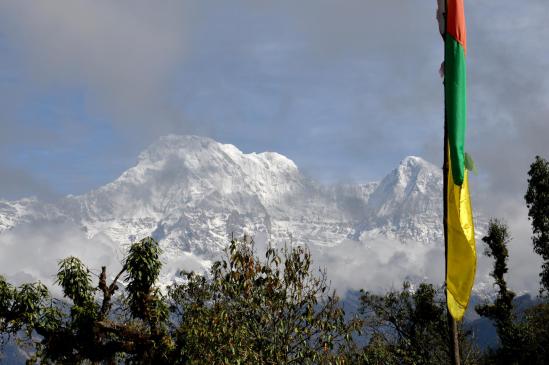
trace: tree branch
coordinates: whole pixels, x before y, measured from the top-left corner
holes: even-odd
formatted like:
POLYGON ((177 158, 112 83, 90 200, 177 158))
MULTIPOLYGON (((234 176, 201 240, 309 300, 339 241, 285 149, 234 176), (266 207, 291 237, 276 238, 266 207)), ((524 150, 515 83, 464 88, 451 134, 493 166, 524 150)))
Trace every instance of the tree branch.
POLYGON ((111 299, 113 295, 118 288, 117 282, 120 277, 125 270, 125 266, 123 266, 121 270, 114 279, 112 283, 108 287, 106 281, 106 267, 102 266, 100 275, 99 279, 99 283, 98 287, 103 293, 103 299, 101 308, 100 313, 100 319, 106 318, 112 306, 111 299))

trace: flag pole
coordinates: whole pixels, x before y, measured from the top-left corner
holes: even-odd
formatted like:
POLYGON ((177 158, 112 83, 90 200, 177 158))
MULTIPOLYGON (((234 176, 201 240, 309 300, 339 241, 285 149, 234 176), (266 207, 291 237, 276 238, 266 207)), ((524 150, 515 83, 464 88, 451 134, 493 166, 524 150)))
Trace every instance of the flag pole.
MULTIPOLYGON (((448 124, 447 117, 446 102, 444 102, 444 131, 443 154, 444 158, 443 165, 443 222, 444 232, 445 254, 445 277, 444 281, 446 287, 446 283, 448 267, 448 197, 449 161, 448 136, 448 124)), ((450 355, 452 365, 460 365, 459 337, 458 336, 457 324, 450 312, 448 308, 448 297, 447 290, 445 289, 446 304, 447 310, 449 355, 450 355)), ((444 11, 443 15, 444 19, 444 24, 446 24, 447 11, 448 7, 447 0, 444 0, 444 11)), ((446 28, 443 38, 444 42, 446 38, 446 28)))
MULTIPOLYGON (((449 163, 448 138, 446 110, 445 107, 444 124, 444 152, 443 175, 443 218, 444 232, 445 254, 445 283, 446 283, 448 264, 448 185, 449 163)), ((445 290, 446 299, 449 342, 449 354, 451 359, 452 365, 460 365, 461 361, 460 360, 459 341, 457 328, 457 324, 455 320, 448 309, 448 299, 447 290, 445 290)))

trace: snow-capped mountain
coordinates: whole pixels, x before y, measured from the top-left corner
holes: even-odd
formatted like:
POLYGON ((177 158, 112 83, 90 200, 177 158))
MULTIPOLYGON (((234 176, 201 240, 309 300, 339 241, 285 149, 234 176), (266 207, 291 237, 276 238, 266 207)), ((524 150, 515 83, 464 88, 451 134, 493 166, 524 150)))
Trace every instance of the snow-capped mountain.
POLYGON ((386 239, 430 247, 442 247, 442 178, 441 169, 418 157, 407 157, 381 181, 364 184, 326 186, 305 177, 291 160, 279 154, 271 152, 245 154, 232 145, 219 143, 209 138, 171 135, 161 138, 140 154, 136 165, 126 171, 114 181, 80 196, 68 196, 56 203, 44 203, 32 198, 12 202, 0 200, 0 237, 20 225, 39 222, 68 222, 81 228, 89 239, 99 236, 107 236, 114 244, 124 245, 149 235, 159 240, 168 260, 185 255, 192 255, 202 260, 205 265, 220 252, 233 234, 238 237, 245 233, 278 244, 305 244, 322 249, 339 246, 342 242, 353 241, 367 246, 386 239))
POLYGON ((239 235, 244 231, 250 234, 264 233, 274 241, 281 240, 319 245, 336 245, 344 239, 364 239, 382 235, 427 243, 441 239, 441 169, 417 157, 407 157, 380 182, 358 185, 323 186, 305 177, 293 162, 280 154, 270 152, 244 154, 232 145, 219 143, 204 137, 171 135, 161 138, 140 154, 136 165, 125 172, 115 181, 81 196, 68 196, 58 204, 42 203, 33 198, 10 202, 0 202, 0 232, 10 229, 18 223, 38 220, 67 219, 79 223, 91 238, 102 231, 117 242, 127 243, 146 235, 152 235, 163 242, 164 246, 201 253, 213 252, 224 246, 232 233, 239 235))

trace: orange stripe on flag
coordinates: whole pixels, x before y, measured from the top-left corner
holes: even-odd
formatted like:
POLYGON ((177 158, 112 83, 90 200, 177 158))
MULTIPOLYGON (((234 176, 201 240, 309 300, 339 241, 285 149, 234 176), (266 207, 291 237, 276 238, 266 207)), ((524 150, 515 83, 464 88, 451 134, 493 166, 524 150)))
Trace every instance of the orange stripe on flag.
POLYGON ((447 5, 447 31, 456 41, 462 45, 465 55, 467 50, 466 27, 464 9, 464 5, 463 0, 448 0, 447 5))

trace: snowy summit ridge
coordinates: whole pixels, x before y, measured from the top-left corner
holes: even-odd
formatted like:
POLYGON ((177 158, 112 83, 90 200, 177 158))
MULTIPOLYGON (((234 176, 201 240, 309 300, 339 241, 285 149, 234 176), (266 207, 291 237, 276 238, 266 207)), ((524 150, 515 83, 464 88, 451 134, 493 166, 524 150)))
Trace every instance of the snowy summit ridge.
POLYGON ((24 199, 17 201, 0 201, 0 235, 22 224, 35 222, 66 221, 76 225, 86 232, 88 239, 103 234, 120 246, 150 235, 158 240, 169 258, 189 254, 209 260, 219 253, 232 235, 239 236, 245 233, 279 244, 305 244, 317 247, 334 247, 345 241, 368 242, 386 238, 437 246, 442 245, 442 174, 439 168, 418 157, 409 156, 379 182, 326 186, 307 178, 290 159, 274 152, 244 153, 233 145, 220 143, 205 137, 168 135, 159 139, 140 154, 136 164, 114 181, 80 196, 68 196, 56 203, 44 203, 34 199, 24 199))

